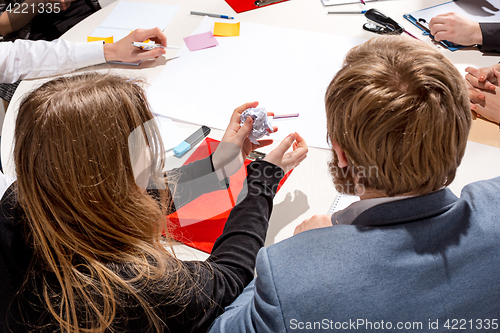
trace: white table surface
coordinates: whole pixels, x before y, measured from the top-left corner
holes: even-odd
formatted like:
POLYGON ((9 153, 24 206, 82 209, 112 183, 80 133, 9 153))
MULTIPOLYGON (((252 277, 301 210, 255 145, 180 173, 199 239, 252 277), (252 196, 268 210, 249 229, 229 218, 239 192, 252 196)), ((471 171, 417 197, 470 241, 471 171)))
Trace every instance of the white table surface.
MULTIPOLYGON (((359 10, 366 9, 360 4, 347 5, 340 7, 323 7, 320 0, 294 0, 238 14, 223 0, 147 0, 153 2, 180 5, 181 8, 165 31, 169 44, 181 46, 184 37, 189 36, 202 20, 201 16, 190 15, 190 11, 197 11, 230 15, 240 21, 264 24, 364 39, 372 38, 374 34, 364 31, 361 26, 367 21, 363 15, 327 15, 327 10, 359 10)), ((316 148, 311 148, 307 159, 295 170, 276 196, 274 202, 274 208, 266 241, 266 246, 292 236, 295 227, 305 219, 315 214, 323 214, 327 212, 336 195, 327 167, 327 163, 331 155, 330 151, 316 148)), ((465 157, 457 173, 457 177, 450 187, 455 194, 459 195, 462 187, 473 181, 500 176, 500 149, 491 146, 469 141, 465 157)), ((24 80, 18 88, 7 111, 2 130, 1 157, 5 172, 9 175, 13 173, 11 153, 15 120, 20 99, 24 94, 49 79, 24 80)), ((377 8, 403 25, 414 35, 420 36, 421 32, 402 17, 403 14, 445 2, 436 0, 387 0, 368 4, 365 8, 377 8)), ((167 54, 155 60, 146 61, 137 67, 103 64, 91 69, 144 78, 150 83, 159 75, 169 58, 173 58, 178 50, 167 50, 167 54)), ((473 48, 454 52, 437 47, 461 70, 468 66, 485 67, 500 61, 500 56, 485 55, 473 48)), ((75 42, 83 42, 104 19, 117 3, 113 3, 81 22, 63 35, 64 39, 75 42)), ((185 246, 175 246, 176 251, 180 258, 189 258, 204 259, 208 255, 185 246)), ((193 131, 197 126, 180 123, 181 129, 187 134, 193 131)), ((213 130, 210 136, 220 140, 223 131, 213 130)), ((488 133, 492 133, 500 138, 500 134, 489 126, 488 133)), ((422 37, 428 43, 432 43, 428 37, 422 37)), ((296 47, 307 47, 307 45, 299 45, 296 47)), ((310 61, 314 61, 313 54, 310 61)))

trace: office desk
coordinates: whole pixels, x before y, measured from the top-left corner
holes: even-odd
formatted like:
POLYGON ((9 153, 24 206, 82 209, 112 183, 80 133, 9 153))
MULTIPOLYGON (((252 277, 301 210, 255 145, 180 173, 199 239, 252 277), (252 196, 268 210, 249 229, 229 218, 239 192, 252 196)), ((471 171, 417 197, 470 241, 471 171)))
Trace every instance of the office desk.
MULTIPOLYGON (((363 15, 327 15, 327 10, 360 10, 365 8, 362 4, 347 5, 340 7, 323 7, 320 0, 294 0, 239 14, 235 14, 228 4, 222 0, 149 0, 149 2, 167 3, 182 6, 165 31, 169 44, 182 46, 184 37, 189 36, 201 21, 202 17, 189 14, 191 10, 212 13, 226 14, 235 16, 236 20, 339 35, 356 38, 368 39, 376 35, 363 30, 362 25, 367 21, 363 15)), ((327 163, 331 155, 328 150, 311 148, 307 159, 296 169, 277 195, 271 220, 266 245, 276 242, 291 236, 296 225, 314 214, 322 214, 327 212, 336 194, 327 169, 327 163)), ((450 187, 458 195, 465 184, 478 180, 499 176, 500 150, 491 146, 500 147, 500 134, 497 126, 483 121, 474 121, 465 158, 458 171, 456 179, 450 187)), ((9 107, 3 126, 1 156, 5 171, 9 174, 13 173, 11 157, 12 140, 16 114, 20 98, 27 92, 49 79, 24 80, 17 90, 9 107)), ((402 18, 403 14, 445 2, 434 0, 389 0, 368 4, 366 8, 376 8, 395 19, 406 27, 408 31, 417 36, 421 36, 421 31, 402 18)), ((134 77, 140 77, 152 82, 160 73, 169 59, 175 56, 177 50, 167 50, 166 57, 144 62, 138 67, 102 64, 91 69, 134 77)), ((454 52, 440 49, 462 72, 467 66, 484 67, 500 61, 500 56, 484 55, 475 49, 471 49, 454 52)), ((116 4, 113 3, 92 15, 63 35, 64 39, 75 42, 83 42, 104 19, 116 4)), ((204 254, 180 246, 181 256, 187 252, 189 257, 193 255, 204 259, 204 254)), ((179 123, 186 135, 194 130, 197 126, 179 123)), ((211 137, 220 139, 223 131, 213 130, 211 137)), ((431 44, 430 38, 422 36, 422 40, 431 44)), ((299 45, 296 47, 307 47, 307 45, 299 45)))

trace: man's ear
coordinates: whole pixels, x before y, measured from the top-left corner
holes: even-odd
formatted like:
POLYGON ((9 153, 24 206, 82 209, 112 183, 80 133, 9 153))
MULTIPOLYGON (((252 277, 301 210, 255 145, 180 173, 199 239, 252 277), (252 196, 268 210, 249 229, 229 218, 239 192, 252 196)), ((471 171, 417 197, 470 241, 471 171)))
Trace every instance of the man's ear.
POLYGON ((337 155, 338 159, 338 167, 343 168, 348 166, 348 162, 344 151, 343 150, 338 144, 335 140, 332 140, 332 147, 335 151, 337 155))

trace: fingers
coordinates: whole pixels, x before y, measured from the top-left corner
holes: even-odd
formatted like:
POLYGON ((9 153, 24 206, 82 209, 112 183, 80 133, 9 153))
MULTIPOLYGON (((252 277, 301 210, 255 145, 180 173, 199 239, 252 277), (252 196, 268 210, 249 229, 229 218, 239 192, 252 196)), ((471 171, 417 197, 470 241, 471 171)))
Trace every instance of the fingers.
POLYGON ((263 160, 273 164, 282 168, 285 172, 285 173, 297 166, 304 158, 305 160, 308 150, 307 144, 304 139, 297 133, 292 133, 286 137, 275 149, 265 156, 263 160), (293 145, 293 151, 287 152, 292 145, 293 145))
POLYGON ((138 29, 134 31, 134 41, 138 42, 142 42, 148 39, 150 39, 166 47, 167 45, 167 38, 165 34, 157 27, 156 28, 148 29, 138 29))
POLYGON ((283 156, 292 145, 296 139, 297 138, 297 134, 296 133, 292 133, 286 137, 271 153, 273 153, 279 156, 283 156))
POLYGON ((226 130, 226 132, 230 132, 231 131, 235 133, 239 131, 240 127, 241 115, 246 109, 250 108, 254 108, 258 106, 259 102, 255 101, 256 102, 252 102, 246 103, 236 108, 231 116, 229 124, 226 130))
POLYGON ((307 156, 308 151, 308 147, 306 142, 302 136, 301 136, 297 133, 296 141, 294 149, 294 158, 296 158, 295 165, 296 166, 300 164, 307 156))
POLYGON ((307 154, 305 154, 301 156, 296 162, 296 166, 300 164, 307 156, 307 154))
POLYGON ((305 220, 294 229, 294 231, 293 235, 296 235, 302 232, 303 231, 305 231, 305 227, 304 224, 307 223, 308 219, 306 220, 305 220))
POLYGON ((441 41, 450 39, 449 34, 445 31, 441 30, 443 31, 438 31, 433 34, 435 40, 439 42, 441 41))
POLYGON ((333 225, 331 219, 332 215, 315 215, 310 218, 305 220, 295 228, 294 235, 309 230, 321 228, 330 227, 333 225))
POLYGON ((481 81, 484 81, 485 77, 484 77, 481 79, 479 72, 480 74, 480 70, 473 67, 468 67, 464 70, 469 74, 470 74, 475 77, 481 81))
POLYGON ((445 14, 441 14, 436 16, 431 19, 429 23, 429 27, 431 30, 431 32, 434 27, 435 29, 436 24, 445 24, 447 21, 447 15, 451 14, 449 13, 445 14))
POLYGON ((469 98, 472 104, 473 102, 474 104, 483 102, 485 99, 485 95, 479 91, 475 89, 469 89, 469 98))
POLYGON ((234 137, 233 137, 237 144, 241 145, 249 135, 253 128, 253 119, 250 117, 248 117, 240 128, 239 123, 238 121, 238 127, 239 127, 237 131, 234 135, 234 137))
POLYGON ((478 114, 478 118, 482 118, 486 119, 495 123, 500 123, 500 88, 498 88, 494 91, 490 92, 489 91, 485 92, 484 91, 485 99, 478 102, 474 104, 473 110, 478 114))
MULTIPOLYGON (((294 148, 292 152, 286 154, 286 162, 288 166, 294 167, 298 165, 307 157, 308 147, 305 141, 298 133, 294 133, 295 135, 295 142, 293 142, 293 144, 294 148)), ((289 144, 287 149, 287 151, 290 146, 289 144)))
POLYGON ((294 152, 301 155, 307 154, 308 150, 308 147, 306 142, 303 137, 296 133, 296 141, 294 144, 294 152))
POLYGON ((448 16, 452 13, 448 13, 446 14, 442 14, 432 18, 430 22, 429 23, 429 28, 431 32, 431 34, 434 38, 436 41, 440 41, 445 40, 450 37, 448 36, 451 34, 447 31, 450 29, 450 20, 448 16))
MULTIPOLYGON (((495 83, 499 84, 498 83, 500 79, 500 72, 498 70, 494 68, 493 71, 493 73, 496 79, 495 82, 495 83)), ((494 87, 489 87, 493 90, 497 89, 493 86, 494 87)))
POLYGON ((306 142, 302 136, 297 133, 296 132, 297 136, 296 140, 298 148, 301 148, 306 150, 307 152, 308 148, 306 142))
POLYGON ((494 90, 496 86, 491 83, 487 80, 480 81, 478 78, 470 74, 466 74, 465 79, 475 88, 483 89, 488 90, 494 90))
POLYGON ((472 115, 472 119, 475 120, 478 118, 478 115, 476 111, 476 107, 475 104, 471 103, 471 107, 470 105, 472 115))
POLYGON ((262 140, 258 140, 259 145, 258 146, 254 145, 255 147, 256 148, 254 149, 259 148, 271 145, 274 141, 271 139, 266 139, 262 140))
POLYGON ((249 108, 253 108, 257 107, 259 103, 258 101, 253 101, 255 102, 249 102, 242 105, 236 108, 233 114, 233 115, 237 113, 237 114, 241 115, 245 110, 249 108))
POLYGON ((494 68, 485 68, 477 69, 472 67, 468 67, 464 70, 469 74, 466 75, 466 79, 471 82, 474 86, 480 88, 476 82, 480 82, 484 84, 483 87, 486 89, 495 90, 495 85, 498 81, 498 76, 496 76, 494 68))
POLYGON ((165 49, 161 48, 156 48, 146 51, 141 51, 136 54, 136 58, 139 59, 149 59, 155 57, 155 58, 166 53, 165 49))
MULTIPOLYGON (((487 80, 491 77, 491 73, 487 70, 483 69, 479 69, 476 77, 479 82, 489 83, 487 80)), ((494 90, 494 86, 492 84, 493 88, 494 90)))

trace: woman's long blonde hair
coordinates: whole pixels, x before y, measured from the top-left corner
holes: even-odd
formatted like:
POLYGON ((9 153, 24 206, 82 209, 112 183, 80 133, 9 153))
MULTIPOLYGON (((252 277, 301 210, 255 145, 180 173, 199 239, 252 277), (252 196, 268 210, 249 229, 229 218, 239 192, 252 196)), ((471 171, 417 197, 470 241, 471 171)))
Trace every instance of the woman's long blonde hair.
MULTIPOLYGON (((93 73, 59 78, 46 83, 28 95, 21 103, 16 123, 14 157, 16 167, 18 200, 25 213, 29 240, 35 250, 30 277, 37 277, 36 295, 53 318, 53 329, 63 332, 102 332, 111 328, 121 309, 133 299, 147 317, 150 324, 144 331, 163 331, 162 324, 146 292, 141 292, 151 281, 162 280, 157 286, 172 297, 181 293, 182 268, 178 261, 166 251, 160 242, 160 232, 166 217, 157 202, 135 184, 127 139, 131 132, 153 118, 143 90, 137 83, 117 76, 93 73)), ((147 140, 158 140, 158 135, 154 133, 147 140)), ((161 150, 161 143, 148 144, 161 150)))

